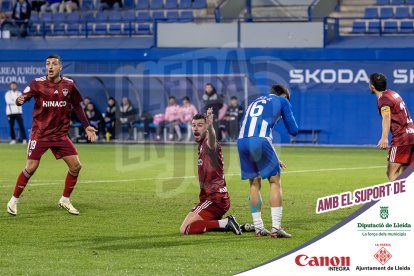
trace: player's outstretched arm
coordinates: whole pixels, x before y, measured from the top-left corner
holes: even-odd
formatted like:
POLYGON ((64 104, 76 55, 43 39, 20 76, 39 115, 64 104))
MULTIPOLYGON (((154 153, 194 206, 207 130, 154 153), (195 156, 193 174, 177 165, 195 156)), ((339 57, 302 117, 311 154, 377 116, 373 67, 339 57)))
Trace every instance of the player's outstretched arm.
POLYGON ((377 146, 381 149, 387 149, 388 147, 388 137, 390 129, 391 123, 391 111, 389 106, 384 106, 381 108, 382 124, 382 134, 377 146))
POLYGON ((282 117, 284 124, 290 135, 296 136, 298 133, 298 126, 294 117, 292 109, 290 104, 285 98, 284 101, 282 103, 282 117))
POLYGON ((210 149, 215 149, 216 147, 216 136, 215 131, 213 126, 213 122, 214 116, 212 107, 207 110, 206 117, 206 122, 208 125, 208 143, 207 143, 210 149))
POLYGON ((22 95, 18 96, 18 98, 16 100, 16 104, 19 106, 23 105, 25 101, 26 97, 23 93, 22 95))

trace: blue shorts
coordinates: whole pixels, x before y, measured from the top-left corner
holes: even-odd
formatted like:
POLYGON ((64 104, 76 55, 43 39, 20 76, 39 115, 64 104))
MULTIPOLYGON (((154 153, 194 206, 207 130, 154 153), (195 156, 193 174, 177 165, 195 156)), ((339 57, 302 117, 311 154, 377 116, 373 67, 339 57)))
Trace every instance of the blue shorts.
POLYGON ((258 177, 265 179, 280 173, 280 167, 278 158, 273 146, 266 138, 256 137, 250 137, 246 138, 238 139, 237 143, 240 161, 241 169, 241 177, 243 180, 258 177))

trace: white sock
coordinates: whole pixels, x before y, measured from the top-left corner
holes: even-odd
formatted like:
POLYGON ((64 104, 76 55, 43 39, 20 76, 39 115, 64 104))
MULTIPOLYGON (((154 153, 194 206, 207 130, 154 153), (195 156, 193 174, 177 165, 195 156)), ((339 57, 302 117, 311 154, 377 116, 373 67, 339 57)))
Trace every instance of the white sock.
POLYGON ((256 229, 263 229, 264 227, 263 221, 261 217, 261 212, 254 212, 256 213, 252 213, 253 221, 255 228, 256 229))
POLYGON ((19 200, 19 198, 17 198, 13 196, 12 196, 10 200, 10 203, 15 204, 17 204, 19 200))
POLYGON ((58 200, 60 201, 58 202, 65 203, 70 201, 71 200, 67 197, 62 196, 60 200, 58 200))
POLYGON ((271 207, 272 225, 273 229, 274 228, 280 229, 281 225, 282 215, 282 206, 280 207, 271 207))
POLYGON ((225 228, 227 226, 228 222, 228 218, 223 219, 219 220, 218 219, 219 227, 220 228, 225 228))

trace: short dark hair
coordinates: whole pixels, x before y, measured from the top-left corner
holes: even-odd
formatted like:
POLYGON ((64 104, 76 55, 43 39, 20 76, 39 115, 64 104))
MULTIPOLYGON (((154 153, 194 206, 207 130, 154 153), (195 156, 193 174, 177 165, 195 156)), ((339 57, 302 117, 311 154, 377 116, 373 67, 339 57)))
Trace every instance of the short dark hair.
POLYGON ((230 100, 237 100, 239 99, 235 96, 231 96, 230 100))
POLYGON ((189 101, 190 103, 190 100, 188 96, 184 96, 182 99, 182 101, 189 101))
POLYGON ((290 101, 290 92, 287 88, 282 85, 278 84, 274 85, 272 85, 270 90, 270 94, 275 94, 273 95, 281 96, 285 95, 288 100, 290 101))
POLYGON ((13 84, 17 85, 17 82, 15 81, 13 81, 9 83, 11 84, 9 85, 13 84))
POLYGON ((198 120, 202 119, 206 120, 206 116, 203 114, 199 114, 201 113, 194 115, 192 118, 192 120, 198 120))
POLYGON ((173 99, 176 100, 175 96, 169 96, 169 100, 173 99))
POLYGON ((59 60, 59 63, 62 64, 62 60, 60 56, 55 54, 51 54, 53 55, 50 55, 46 58, 49 59, 54 58, 59 60))
POLYGON ((374 88, 378 91, 385 91, 387 88, 387 79, 385 75, 381 73, 374 73, 370 75, 370 84, 374 86, 374 88))

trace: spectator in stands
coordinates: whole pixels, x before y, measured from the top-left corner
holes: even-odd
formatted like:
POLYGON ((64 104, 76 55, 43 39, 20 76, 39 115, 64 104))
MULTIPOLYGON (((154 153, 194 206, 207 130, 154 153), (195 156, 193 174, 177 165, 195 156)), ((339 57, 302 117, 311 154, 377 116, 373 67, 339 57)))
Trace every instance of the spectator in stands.
POLYGON ((40 12, 41 10, 41 5, 42 7, 45 3, 46 5, 46 0, 32 0, 31 3, 32 11, 40 12))
POLYGON ((82 106, 85 112, 86 112, 87 108, 87 105, 90 103, 92 103, 91 99, 89 98, 91 97, 86 97, 88 96, 84 97, 83 102, 84 103, 81 103, 82 106))
POLYGON ((77 0, 63 0, 60 4, 59 8, 59 12, 64 13, 64 12, 71 13, 73 11, 77 10, 79 7, 79 1, 77 0))
POLYGON ((15 24, 19 27, 20 32, 20 36, 24 37, 27 35, 27 31, 30 18, 31 11, 31 7, 28 1, 26 0, 18 0, 14 6, 12 13, 12 20, 13 18, 15 24))
POLYGON ((169 103, 167 107, 166 108, 165 116, 165 120, 158 124, 157 129, 157 133, 156 140, 160 141, 161 137, 161 134, 164 128, 169 124, 169 135, 168 139, 171 141, 174 137, 174 130, 176 133, 179 141, 183 140, 182 139, 182 136, 180 126, 180 121, 181 117, 180 106, 177 104, 176 99, 174 96, 170 96, 169 99, 169 103))
POLYGON ((219 97, 216 91, 216 89, 211 83, 207 83, 205 86, 205 92, 203 96, 204 107, 203 112, 206 113, 208 108, 212 107, 213 111, 214 117, 213 125, 216 132, 218 141, 222 140, 221 139, 221 135, 219 131, 218 130, 218 114, 223 105, 223 99, 219 97))
POLYGON ((41 7, 41 12, 50 12, 57 13, 59 9, 60 5, 62 1, 63 0, 47 0, 47 2, 43 5, 41 7))
POLYGON ((222 141, 224 142, 227 141, 228 123, 228 119, 226 116, 228 108, 228 105, 224 102, 224 98, 225 98, 223 94, 220 94, 219 96, 223 103, 223 106, 219 109, 218 116, 218 126, 219 132, 218 137, 222 138, 219 140, 222 141))
POLYGON ((6 13, 0 11, 0 30, 5 31, 9 31, 11 36, 18 36, 20 35, 19 28, 10 20, 6 14, 6 13))
POLYGON ((122 100, 119 111, 120 111, 120 116, 119 120, 123 134, 124 134, 125 131, 128 135, 128 139, 132 139, 132 125, 136 120, 137 114, 139 113, 130 102, 129 98, 123 96, 122 100))
POLYGON ((123 7, 122 0, 101 0, 99 6, 99 11, 108 10, 118 10, 123 7))
POLYGON ((197 114, 198 112, 196 107, 192 104, 191 103, 189 97, 185 96, 182 100, 183 106, 182 104, 181 111, 181 122, 187 125, 187 134, 185 139, 186 141, 190 141, 192 136, 191 125, 192 120, 193 116, 197 114))
POLYGON ((104 119, 101 113, 95 109, 95 107, 93 103, 89 103, 86 108, 86 112, 85 112, 91 126, 92 126, 98 130, 98 136, 101 138, 103 138, 105 126, 104 121, 104 119))
POLYGON ((17 105, 16 102, 17 98, 23 93, 17 90, 17 83, 13 81, 10 85, 10 90, 6 92, 5 96, 6 108, 6 114, 8 118, 10 129, 11 140, 10 144, 16 144, 16 137, 14 127, 15 121, 17 121, 20 131, 22 142, 23 144, 27 144, 26 132, 25 132, 22 114, 22 107, 17 105))
POLYGON ((108 104, 106 108, 105 116, 104 120, 105 120, 107 134, 108 132, 110 136, 109 138, 111 139, 115 139, 115 130, 116 126, 115 125, 117 121, 117 117, 119 116, 118 112, 119 112, 117 104, 114 98, 109 96, 108 100, 108 104))
POLYGON ((230 99, 230 104, 227 111, 228 127, 228 131, 229 137, 231 141, 235 141, 237 138, 239 133, 240 121, 243 116, 244 112, 244 111, 243 107, 239 105, 237 96, 232 96, 230 99))

